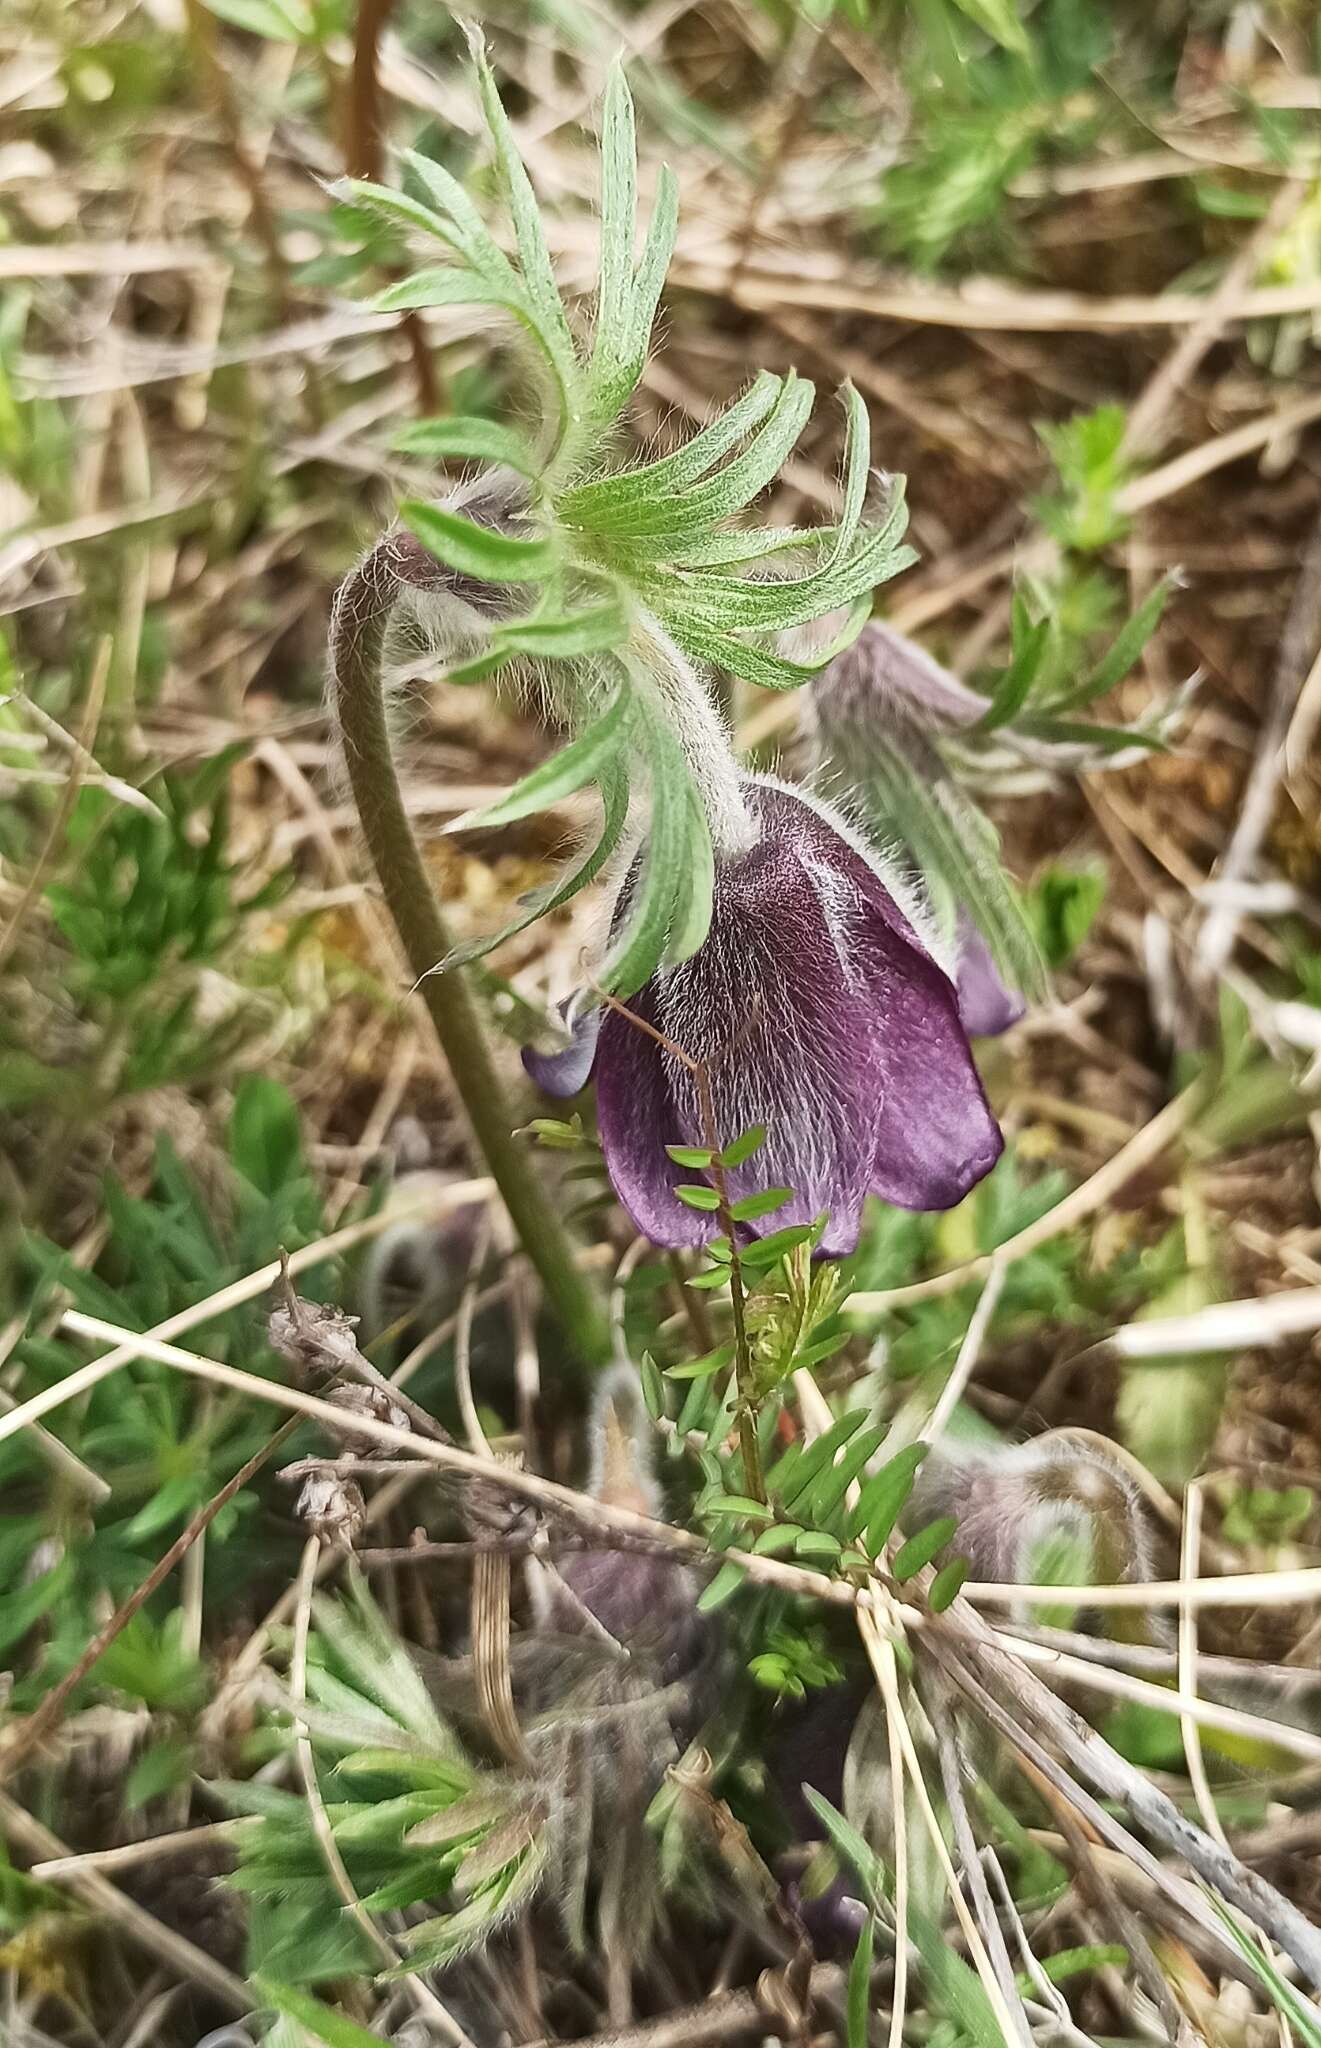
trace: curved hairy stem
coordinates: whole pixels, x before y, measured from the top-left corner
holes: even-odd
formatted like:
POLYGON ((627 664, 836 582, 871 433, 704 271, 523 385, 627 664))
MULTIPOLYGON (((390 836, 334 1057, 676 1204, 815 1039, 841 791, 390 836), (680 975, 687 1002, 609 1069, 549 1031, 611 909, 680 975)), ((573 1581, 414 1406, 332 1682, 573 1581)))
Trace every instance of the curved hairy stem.
POLYGON ((380 542, 340 587, 331 617, 330 657, 337 712, 357 810, 383 895, 422 993, 477 1143, 555 1314, 579 1357, 592 1365, 610 1357, 610 1338, 603 1300, 576 1265, 573 1246, 528 1158, 512 1141, 513 1118, 462 969, 436 974, 429 972, 453 946, 405 810, 387 728, 381 670, 386 626, 405 583, 463 596, 475 595, 406 534, 392 534, 380 542))

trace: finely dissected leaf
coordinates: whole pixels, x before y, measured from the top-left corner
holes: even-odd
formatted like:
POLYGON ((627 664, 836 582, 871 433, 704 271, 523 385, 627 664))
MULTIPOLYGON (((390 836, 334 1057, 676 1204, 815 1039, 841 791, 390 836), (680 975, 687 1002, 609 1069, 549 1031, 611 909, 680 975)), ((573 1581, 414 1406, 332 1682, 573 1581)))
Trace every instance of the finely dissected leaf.
POLYGON ((544 581, 556 565, 555 549, 549 539, 521 539, 480 524, 445 508, 418 500, 405 500, 400 507, 400 518, 438 560, 461 573, 492 583, 527 583, 544 581))
POLYGON ((1155 752, 1166 752, 1167 740, 1157 731, 1133 727, 1107 726, 1042 714, 1020 721, 1016 730, 1025 737, 1045 740, 1054 744, 1079 746, 1101 754, 1118 754, 1135 748, 1155 752))
POLYGON ((864 1548, 874 1559, 887 1541, 911 1492, 918 1468, 930 1449, 926 1443, 917 1443, 903 1448, 868 1480, 862 1489, 851 1520, 852 1533, 862 1535, 864 1548))
POLYGON ((624 537, 681 534, 702 524, 728 518, 744 508, 774 480, 805 427, 815 399, 815 387, 792 372, 783 381, 768 416, 741 453, 707 479, 684 491, 668 492, 645 498, 636 492, 612 511, 611 531, 624 537))
POLYGON ((917 558, 901 543, 908 512, 901 492, 895 492, 886 522, 857 536, 843 553, 823 561, 820 567, 802 576, 773 580, 738 579, 706 571, 682 572, 667 579, 665 597, 669 607, 695 620, 703 619, 726 630, 777 632, 804 625, 843 605, 850 604, 917 558))
POLYGON ((1136 663, 1158 625, 1171 594, 1180 585, 1177 575, 1167 574, 1148 594, 1146 598, 1125 624, 1104 656, 1076 691, 1066 693, 1065 701, 1072 707, 1085 705, 1106 694, 1126 676, 1136 663))
POLYGON ((493 305, 512 312, 535 333, 536 327, 532 310, 515 277, 507 281, 489 278, 465 265, 452 265, 419 270, 378 292, 369 303, 369 310, 381 313, 462 305, 493 305))
POLYGON ((869 599, 860 598, 841 632, 810 661, 792 661, 742 641, 702 620, 666 607, 663 615, 676 643, 689 655, 720 668, 759 687, 777 691, 802 687, 861 631, 869 611, 869 599))
POLYGON ((988 710, 982 716, 974 729, 985 734, 1008 724, 1022 708, 1040 671, 1049 644, 1050 622, 1047 618, 1033 625, 1021 594, 1016 593, 1013 600, 1012 639, 1014 654, 1010 667, 1002 674, 994 690, 988 710))
POLYGON ((494 634, 498 647, 517 653, 556 658, 570 658, 609 651, 619 646, 628 633, 627 619, 619 603, 613 600, 578 611, 556 616, 535 617, 498 626, 494 634))
POLYGON ((621 360, 629 353, 632 309, 633 240, 636 216, 636 146, 633 104, 619 59, 610 67, 603 106, 601 149, 601 195, 600 252, 596 326, 589 379, 594 390, 616 370, 621 360))
POLYGON ((763 370, 739 400, 673 454, 649 464, 569 489, 560 497, 560 512, 570 525, 610 524, 616 514, 641 501, 654 502, 694 483, 743 438, 772 408, 785 380, 763 370))
POLYGON ((460 182, 439 162, 418 152, 402 151, 401 160, 425 187, 444 223, 444 237, 476 272, 498 282, 517 285, 517 272, 509 259, 493 238, 478 208, 460 182))
POLYGON ((494 462, 514 469, 524 476, 533 477, 539 472, 536 459, 520 434, 505 425, 481 416, 453 416, 413 422, 395 434, 391 444, 396 453, 445 459, 454 458, 494 462))
POLYGON ((841 563, 848 554, 858 529, 864 508, 869 475, 870 445, 870 423, 865 403, 852 383, 846 383, 840 393, 846 416, 845 475, 843 505, 828 564, 832 568, 841 563))
POLYGON ((602 211, 600 272, 594 345, 588 372, 588 403, 593 419, 607 425, 614 422, 637 384, 645 364, 655 309, 673 251, 678 206, 677 184, 667 168, 660 172, 653 215, 638 271, 633 270, 633 243, 637 208, 635 135, 632 100, 619 64, 612 68, 606 91, 602 131, 602 211))
POLYGON ((536 199, 485 56, 483 42, 478 34, 472 43, 485 119, 496 146, 497 161, 515 233, 522 277, 565 392, 573 391, 580 379, 580 369, 543 232, 536 199))
POLYGON ((901 1583, 914 1576, 935 1558, 955 1534, 957 1523, 953 1517, 942 1517, 925 1526, 906 1541, 895 1555, 892 1568, 895 1579, 901 1583))
POLYGON ((544 810, 598 778, 603 768, 614 758, 625 734, 630 708, 628 693, 620 688, 605 711, 585 732, 527 775, 499 801, 480 812, 467 814, 456 822, 461 826, 492 826, 516 821, 544 810))
POLYGON ((669 728, 655 723, 647 731, 645 750, 651 777, 651 825, 641 886, 611 957, 602 968, 601 983, 605 991, 625 1000, 646 984, 664 956, 673 929, 675 909, 685 882, 682 871, 691 790, 686 763, 669 728))
POLYGON ((623 833, 628 811, 628 781, 619 758, 608 759, 597 775, 604 806, 603 828, 594 846, 578 865, 570 867, 560 880, 542 884, 523 898, 521 912, 493 934, 459 943, 432 972, 446 971, 481 958, 543 916, 571 900, 598 875, 613 856, 623 833))
POLYGON ((615 388, 619 410, 635 388, 644 370, 649 340, 676 241, 679 209, 679 185, 669 165, 662 165, 658 172, 653 212, 642 254, 634 274, 632 315, 635 344, 634 356, 621 365, 619 380, 615 388))

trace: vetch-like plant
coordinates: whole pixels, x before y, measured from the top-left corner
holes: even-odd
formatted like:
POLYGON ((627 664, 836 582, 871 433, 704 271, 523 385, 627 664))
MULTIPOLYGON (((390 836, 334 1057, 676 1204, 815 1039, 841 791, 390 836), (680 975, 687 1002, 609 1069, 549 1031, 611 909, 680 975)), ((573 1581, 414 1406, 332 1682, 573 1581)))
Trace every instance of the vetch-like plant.
POLYGON ((446 261, 394 285, 375 302, 384 311, 479 303, 513 319, 544 401, 542 430, 531 439, 482 417, 424 422, 401 438, 409 452, 490 464, 461 508, 415 500, 339 591, 331 628, 331 672, 350 776, 372 857, 485 1156, 554 1306, 598 1351, 600 1315, 576 1271, 559 1223, 510 1142, 510 1117, 459 967, 579 892, 632 840, 632 876, 596 979, 603 992, 627 999, 704 946, 721 874, 758 856, 764 824, 705 681, 711 667, 771 689, 795 687, 862 625, 874 585, 907 564, 902 493, 893 486, 878 524, 868 521, 869 434, 863 401, 847 388, 845 470, 840 519, 819 529, 737 529, 731 524, 775 478, 806 424, 815 395, 808 381, 763 373, 725 413, 669 456, 622 469, 612 455, 623 412, 641 376, 678 219, 676 184, 663 169, 643 250, 634 262, 637 179, 632 102, 620 70, 612 74, 603 109, 601 267, 589 342, 580 337, 556 286, 538 208, 479 40, 473 42, 476 73, 516 247, 506 255, 463 187, 439 164, 412 154, 404 161, 421 197, 354 180, 343 195, 445 251, 446 261), (601 833, 568 874, 532 895, 505 929, 460 949, 451 942, 405 813, 391 752, 382 680, 387 625, 402 597, 450 654, 453 682, 529 673, 574 738, 478 821, 489 826, 526 816, 592 784, 602 795, 601 833), (779 635, 841 610, 847 623, 810 667, 779 652, 779 635))

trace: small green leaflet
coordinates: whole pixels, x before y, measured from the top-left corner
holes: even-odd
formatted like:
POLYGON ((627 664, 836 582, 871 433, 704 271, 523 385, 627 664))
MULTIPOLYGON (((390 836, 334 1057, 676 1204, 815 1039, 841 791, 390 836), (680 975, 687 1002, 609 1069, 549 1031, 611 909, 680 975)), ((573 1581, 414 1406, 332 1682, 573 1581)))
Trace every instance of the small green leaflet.
POLYGON ((903 1544, 895 1556, 892 1569, 895 1579, 901 1583, 914 1576, 934 1559, 955 1534, 957 1523, 953 1517, 941 1517, 918 1531, 903 1544))
POLYGON ((959 1557, 949 1562, 938 1571, 932 1581, 928 1595, 928 1604, 932 1612, 941 1613, 949 1607, 969 1577, 970 1567, 967 1558, 959 1557))
POLYGON ((854 1410, 841 1417, 794 1460, 791 1468, 781 1476, 778 1489, 780 1498, 786 1508, 792 1507, 830 1464, 837 1453, 850 1438, 868 1422, 867 1410, 854 1410))
POLYGON ((666 1368, 665 1377, 675 1381, 695 1380, 707 1377, 725 1368, 733 1361, 735 1350, 733 1343, 729 1342, 721 1345, 698 1359, 666 1368))
POLYGON ((793 1190, 786 1188, 772 1188, 740 1199, 731 1206, 730 1213, 735 1222, 746 1222, 756 1220, 780 1209, 793 1199, 793 1190))
POLYGON ((704 1590, 698 1602, 698 1611, 704 1614, 712 1612, 727 1601, 744 1582, 746 1575, 744 1567, 733 1561, 727 1561, 704 1590))
POLYGON ((916 1443, 901 1450, 866 1482, 851 1519, 851 1533, 861 1537, 863 1549, 874 1559, 888 1540, 912 1489, 917 1470, 930 1448, 926 1443, 916 1443))

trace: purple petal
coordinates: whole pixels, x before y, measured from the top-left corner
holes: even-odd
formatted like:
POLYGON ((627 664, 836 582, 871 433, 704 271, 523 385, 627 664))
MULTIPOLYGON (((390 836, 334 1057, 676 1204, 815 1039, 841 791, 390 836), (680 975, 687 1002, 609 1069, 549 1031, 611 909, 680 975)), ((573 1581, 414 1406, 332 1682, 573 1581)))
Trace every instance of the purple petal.
MULTIPOLYGON (((768 1127, 765 1145, 729 1178, 733 1199, 777 1185, 794 1191, 786 1204, 751 1226, 760 1234, 829 1214, 819 1251, 840 1256, 857 1243, 864 1199, 870 1189, 909 1207, 949 1207, 992 1165, 1001 1144, 958 1019, 956 993, 867 859, 818 810, 787 790, 755 783, 747 792, 764 830, 752 852, 718 867, 710 937, 692 960, 659 974, 631 1007, 709 1071, 716 1143, 726 1146, 753 1123, 768 1127)), ((719 1231, 718 1219, 678 1202, 674 1185, 697 1176, 669 1162, 666 1145, 710 1143, 692 1071, 647 1033, 613 1010, 603 1022, 598 1059, 598 1119, 608 1166, 619 1197, 640 1231, 665 1246, 695 1246, 719 1231)))
MULTIPOLYGON (((545 1093, 558 1098, 569 1098, 578 1094, 587 1083, 595 1060, 601 1024, 602 1011, 598 1008, 580 1013, 570 1026, 570 1042, 558 1051, 542 1052, 530 1046, 524 1047, 521 1054, 524 1067, 535 1084, 545 1093)), ((572 1001, 560 1005, 561 1018, 567 1021, 572 1001)))
POLYGON ((958 928, 958 960, 956 980, 960 1016, 964 1029, 970 1037, 987 1037, 1001 1034, 1022 1018, 1027 1008, 1022 996, 1008 988, 999 975, 988 946, 979 929, 965 913, 960 913, 958 928))
POLYGON ((878 620, 865 627, 854 643, 823 669, 811 686, 811 703, 821 724, 834 730, 878 724, 882 729, 916 727, 923 731, 953 731, 975 725, 989 707, 989 700, 969 689, 915 642, 878 620))
MULTIPOLYGON (((598 1129, 614 1190, 637 1230, 653 1242, 677 1249, 697 1247, 715 1232, 710 1218, 681 1204, 672 1193, 676 1181, 695 1176, 681 1172, 666 1155, 665 1146, 685 1141, 667 1084, 662 1047, 647 1032, 613 1007, 602 1020, 598 1053, 596 1098, 598 1129)), ((631 1014, 650 1023, 654 1006, 654 983, 630 1000, 631 1014)))

